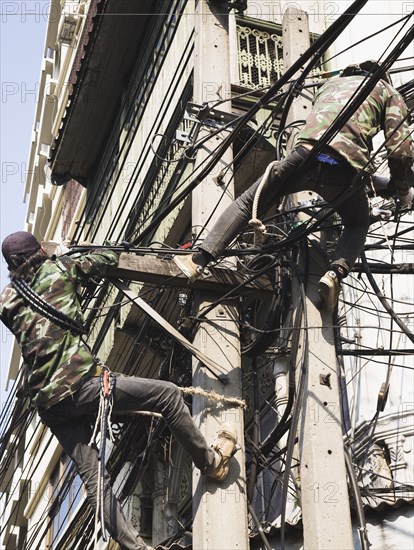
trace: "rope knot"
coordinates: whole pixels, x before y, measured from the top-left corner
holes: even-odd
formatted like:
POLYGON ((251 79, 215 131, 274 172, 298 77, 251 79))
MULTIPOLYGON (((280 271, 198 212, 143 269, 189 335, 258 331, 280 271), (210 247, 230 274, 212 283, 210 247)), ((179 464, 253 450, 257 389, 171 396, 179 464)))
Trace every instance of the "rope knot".
POLYGON ((254 229, 254 245, 257 246, 261 245, 263 243, 265 234, 266 234, 266 227, 259 218, 253 218, 249 221, 249 225, 253 227, 254 229))

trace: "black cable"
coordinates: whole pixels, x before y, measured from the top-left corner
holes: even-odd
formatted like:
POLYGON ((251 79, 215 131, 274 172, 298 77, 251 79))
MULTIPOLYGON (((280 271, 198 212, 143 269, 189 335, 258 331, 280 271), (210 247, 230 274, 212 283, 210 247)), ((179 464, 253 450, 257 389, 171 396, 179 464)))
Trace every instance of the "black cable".
MULTIPOLYGON (((281 520, 281 529, 280 533, 281 541, 281 550, 285 550, 285 533, 286 511, 287 500, 290 472, 290 467, 293 456, 294 447, 296 438, 296 433, 302 405, 302 398, 305 387, 304 385, 307 372, 307 360, 308 338, 307 329, 308 325, 307 316, 305 291, 303 281, 299 286, 300 300, 297 313, 298 317, 298 321, 303 317, 303 324, 305 328, 303 346, 303 356, 301 364, 297 386, 297 392, 296 407, 293 412, 291 420, 287 445, 287 449, 285 462, 286 464, 283 481, 281 520)), ((300 275, 297 273, 299 281, 300 275)))
MULTIPOLYGON (((259 387, 257 371, 257 363, 255 357, 252 360, 253 391, 253 431, 252 442, 257 449, 259 443, 260 425, 260 420, 259 399, 260 401, 259 387)), ((248 502, 251 503, 253 499, 254 488, 257 480, 257 455, 254 455, 250 466, 249 476, 247 478, 247 494, 248 502)))
POLYGON ((265 105, 271 101, 275 95, 305 63, 311 60, 307 68, 309 73, 316 64, 320 57, 341 33, 352 20, 363 6, 366 4, 367 0, 355 0, 353 4, 316 40, 308 49, 261 98, 245 114, 236 125, 232 133, 224 139, 211 160, 189 184, 185 190, 177 195, 163 211, 154 217, 151 223, 134 240, 134 244, 140 242, 153 231, 155 227, 183 201, 198 185, 210 172, 216 165, 225 152, 233 142, 238 132, 244 125, 249 120, 265 105))
POLYGON ((49 320, 65 330, 68 330, 77 336, 86 334, 86 330, 82 323, 68 316, 46 301, 31 288, 24 280, 15 279, 11 278, 11 285, 24 300, 29 307, 49 320))
MULTIPOLYGON (((234 157, 231 164, 235 165, 237 162, 242 163, 246 154, 258 141, 261 138, 260 134, 265 132, 272 122, 272 112, 268 117, 242 147, 234 157)), ((164 195, 157 207, 158 211, 163 211, 164 205, 168 205, 171 199, 181 188, 185 188, 187 181, 191 180, 192 175, 179 182, 179 185, 173 185, 170 193, 164 195)), ((234 120, 223 127, 210 133, 205 137, 191 147, 192 154, 200 148, 201 144, 210 139, 215 135, 221 133, 226 126, 234 125, 234 120)), ((219 143, 216 148, 212 151, 209 154, 198 167, 198 169, 216 154, 221 145, 219 143)), ((135 234, 155 215, 154 211, 141 222, 141 226, 135 228, 135 234)), ((180 178, 184 169, 180 167, 176 170, 180 178)), ((210 220, 219 204, 216 204, 214 211, 209 215, 210 220)), ((227 189, 223 189, 223 193, 219 201, 225 196, 227 189)), ((287 94, 281 94, 282 99, 279 101, 283 102, 287 94)), ((229 169, 230 164, 220 172, 224 173, 226 169, 229 169)), ((199 236, 195 236, 193 240, 196 242, 199 236)), ((240 119, 245 115, 241 115, 236 120, 240 119)), ((207 219, 203 226, 207 225, 208 221, 207 219)), ((136 242, 136 237, 130 237, 136 242)), ((200 232, 204 229, 203 227, 200 232)))
MULTIPOLYGON (((157 29, 163 24, 167 25, 169 29, 168 35, 165 36, 165 42, 157 49, 156 56, 156 60, 152 57, 148 59, 144 71, 142 71, 142 65, 138 63, 134 66, 134 71, 131 77, 132 89, 137 78, 138 73, 141 71, 140 79, 133 90, 129 89, 121 106, 118 118, 119 124, 114 124, 111 134, 107 142, 108 145, 102 157, 107 160, 105 167, 101 171, 103 179, 106 173, 111 170, 111 163, 115 161, 119 167, 119 159, 122 159, 121 166, 117 177, 121 174, 131 148, 134 141, 129 133, 133 132, 133 136, 135 136, 139 126, 137 122, 138 115, 142 118, 144 111, 142 104, 142 97, 149 95, 147 89, 154 85, 155 81, 153 77, 155 69, 160 69, 159 59, 164 60, 169 50, 178 27, 178 23, 183 14, 181 10, 176 9, 168 14, 169 19, 153 18, 153 25, 149 33, 155 46, 155 38, 152 37, 157 29), (119 146, 120 138, 123 130, 123 126, 120 121, 123 115, 126 120, 134 120, 135 124, 130 125, 130 127, 120 148, 119 146), (170 24, 175 17, 177 24, 170 24), (125 107, 129 103, 129 108, 125 114, 125 107), (108 150, 111 146, 112 150, 108 150)), ((87 221, 91 215, 93 209, 98 201, 98 197, 102 190, 101 185, 96 185, 92 192, 89 202, 90 208, 87 207, 84 216, 85 220, 83 224, 78 224, 77 231, 74 237, 74 241, 84 231, 87 221)), ((88 236, 89 232, 85 234, 88 236)))
MULTIPOLYGON (((131 224, 132 220, 125 216, 125 208, 131 200, 133 192, 138 190, 132 211, 136 210, 139 211, 142 207, 142 194, 146 200, 149 192, 154 193, 155 187, 156 173, 163 165, 158 159, 154 158, 142 184, 139 186, 139 177, 147 159, 150 153, 150 149, 144 147, 135 163, 135 165, 112 222, 107 238, 110 240, 113 233, 113 229, 118 227, 122 217, 124 217, 124 223, 119 229, 120 235, 124 235, 129 240, 128 228, 131 224)), ((178 86, 178 84, 184 76, 186 68, 193 52, 193 45, 190 37, 187 43, 188 52, 187 49, 183 54, 182 59, 186 56, 184 61, 180 64, 181 70, 174 82, 175 90, 178 86)), ((162 124, 162 116, 170 106, 167 94, 160 106, 158 114, 150 130, 158 131, 162 124)), ((177 108, 168 127, 167 131, 172 133, 177 126, 176 120, 178 111, 182 112, 181 102, 177 108)), ((186 156, 177 163, 175 173, 182 173, 190 161, 186 156)), ((190 77, 187 77, 187 83, 183 92, 183 97, 188 98, 190 87, 190 77)), ((114 184, 111 193, 107 198, 106 203, 106 208, 110 207, 112 194, 115 190, 114 184)), ((129 142, 129 149, 135 141, 132 138, 129 142)), ((122 162, 125 163, 127 157, 125 157, 122 162)), ((97 231, 99 224, 95 223, 97 231)), ((135 131, 139 130, 137 125, 135 131)), ((120 170, 118 176, 123 172, 120 170)))
POLYGON ((352 461, 348 450, 344 444, 344 454, 346 467, 356 509, 358 524, 358 529, 361 542, 362 550, 369 550, 371 545, 368 539, 365 515, 361 495, 352 461))
POLYGON ((374 291, 384 308, 408 338, 414 343, 414 335, 407 326, 400 318, 395 312, 388 302, 385 296, 383 295, 374 278, 371 271, 366 258, 364 250, 360 255, 364 269, 370 283, 374 291))
POLYGON ((263 528, 262 528, 259 520, 251 504, 249 502, 248 504, 248 509, 252 519, 256 526, 258 532, 261 538, 266 549, 267 550, 272 550, 272 547, 264 533, 263 528))
POLYGON ((342 50, 324 61, 327 65, 329 62, 364 42, 370 39, 375 37, 389 29, 404 21, 408 21, 412 14, 411 13, 394 22, 378 31, 372 34, 367 36, 360 40, 354 43, 350 46, 342 50))

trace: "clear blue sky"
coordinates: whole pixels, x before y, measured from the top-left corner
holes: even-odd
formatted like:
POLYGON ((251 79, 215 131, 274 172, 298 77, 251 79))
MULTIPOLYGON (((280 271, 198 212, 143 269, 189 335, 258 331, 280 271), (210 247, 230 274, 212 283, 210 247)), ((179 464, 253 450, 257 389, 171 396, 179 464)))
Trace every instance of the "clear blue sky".
MULTIPOLYGON (((48 15, 49 0, 23 1, 12 1, 0 0, 0 45, 1 49, 0 68, 1 93, 0 114, 1 127, 0 142, 1 171, 0 206, 0 240, 12 232, 24 229, 26 206, 23 202, 24 198, 25 175, 33 129, 39 79, 43 54, 48 15)), ((8 366, 12 340, 12 336, 7 333, 4 326, 1 322, 0 372, 0 386, 3 390, 8 366)), ((1 289, 8 283, 7 270, 1 255, 1 289)))

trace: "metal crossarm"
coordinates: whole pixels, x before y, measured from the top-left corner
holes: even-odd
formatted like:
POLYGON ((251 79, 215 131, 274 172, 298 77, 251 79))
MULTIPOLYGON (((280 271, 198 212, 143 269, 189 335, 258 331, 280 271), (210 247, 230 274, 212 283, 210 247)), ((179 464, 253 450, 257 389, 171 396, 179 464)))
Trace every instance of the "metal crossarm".
POLYGON ((220 371, 222 370, 220 366, 201 352, 177 330, 159 314, 146 302, 134 292, 124 283, 118 280, 111 279, 112 284, 122 292, 129 300, 140 308, 162 327, 167 332, 190 352, 195 357, 218 379, 225 385, 228 381, 227 375, 220 371))

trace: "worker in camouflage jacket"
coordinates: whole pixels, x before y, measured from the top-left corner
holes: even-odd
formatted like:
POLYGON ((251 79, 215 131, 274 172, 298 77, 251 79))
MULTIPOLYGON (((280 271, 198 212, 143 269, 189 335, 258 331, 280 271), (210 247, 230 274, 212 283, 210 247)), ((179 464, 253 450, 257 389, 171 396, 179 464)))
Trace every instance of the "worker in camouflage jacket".
MULTIPOLYGON (((369 206, 364 184, 368 184, 375 167, 370 157, 373 137, 383 129, 391 179, 390 184, 391 190, 398 195, 402 207, 408 206, 414 198, 414 179, 411 135, 407 119, 407 108, 401 95, 392 87, 386 74, 376 85, 370 94, 321 153, 302 172, 298 169, 311 150, 360 87, 365 77, 370 75, 379 66, 371 61, 347 67, 339 77, 330 80, 319 89, 314 98, 312 110, 299 134, 293 150, 280 162, 274 163, 260 195, 258 214, 262 214, 283 195, 306 190, 317 191, 342 217, 343 231, 338 241, 329 271, 319 281, 320 304, 333 311, 340 291, 340 282, 351 270, 364 245, 369 225, 369 206), (348 193, 352 185, 353 191, 348 193)), ((252 217, 252 208, 256 192, 261 182, 260 178, 225 210, 199 248, 192 256, 176 256, 174 260, 183 272, 192 280, 196 279, 210 261, 218 260, 228 245, 245 226, 252 217)))
MULTIPOLYGON (((98 454, 96 444, 91 444, 92 428, 89 415, 98 412, 101 395, 101 373, 104 366, 91 352, 82 335, 84 320, 79 301, 78 286, 92 277, 103 277, 109 267, 117 265, 118 257, 115 253, 103 250, 76 256, 49 257, 34 236, 28 232, 20 231, 7 236, 2 243, 2 253, 8 265, 11 281, 2 292, 0 315, 2 321, 14 335, 20 347, 25 364, 27 394, 36 406, 41 419, 58 439, 66 453, 72 458, 86 487, 89 501, 93 507, 97 506, 98 454)), ((179 389, 171 382, 114 374, 114 386, 112 391, 114 412, 149 411, 161 413, 172 433, 190 455, 201 472, 214 479, 221 480, 228 474, 230 459, 236 449, 237 437, 234 426, 225 423, 219 427, 216 444, 210 447, 193 421, 179 389)), ((126 518, 111 488, 109 475, 105 472, 104 491, 104 513, 106 529, 125 549, 138 550, 149 549, 135 528, 126 518)))

